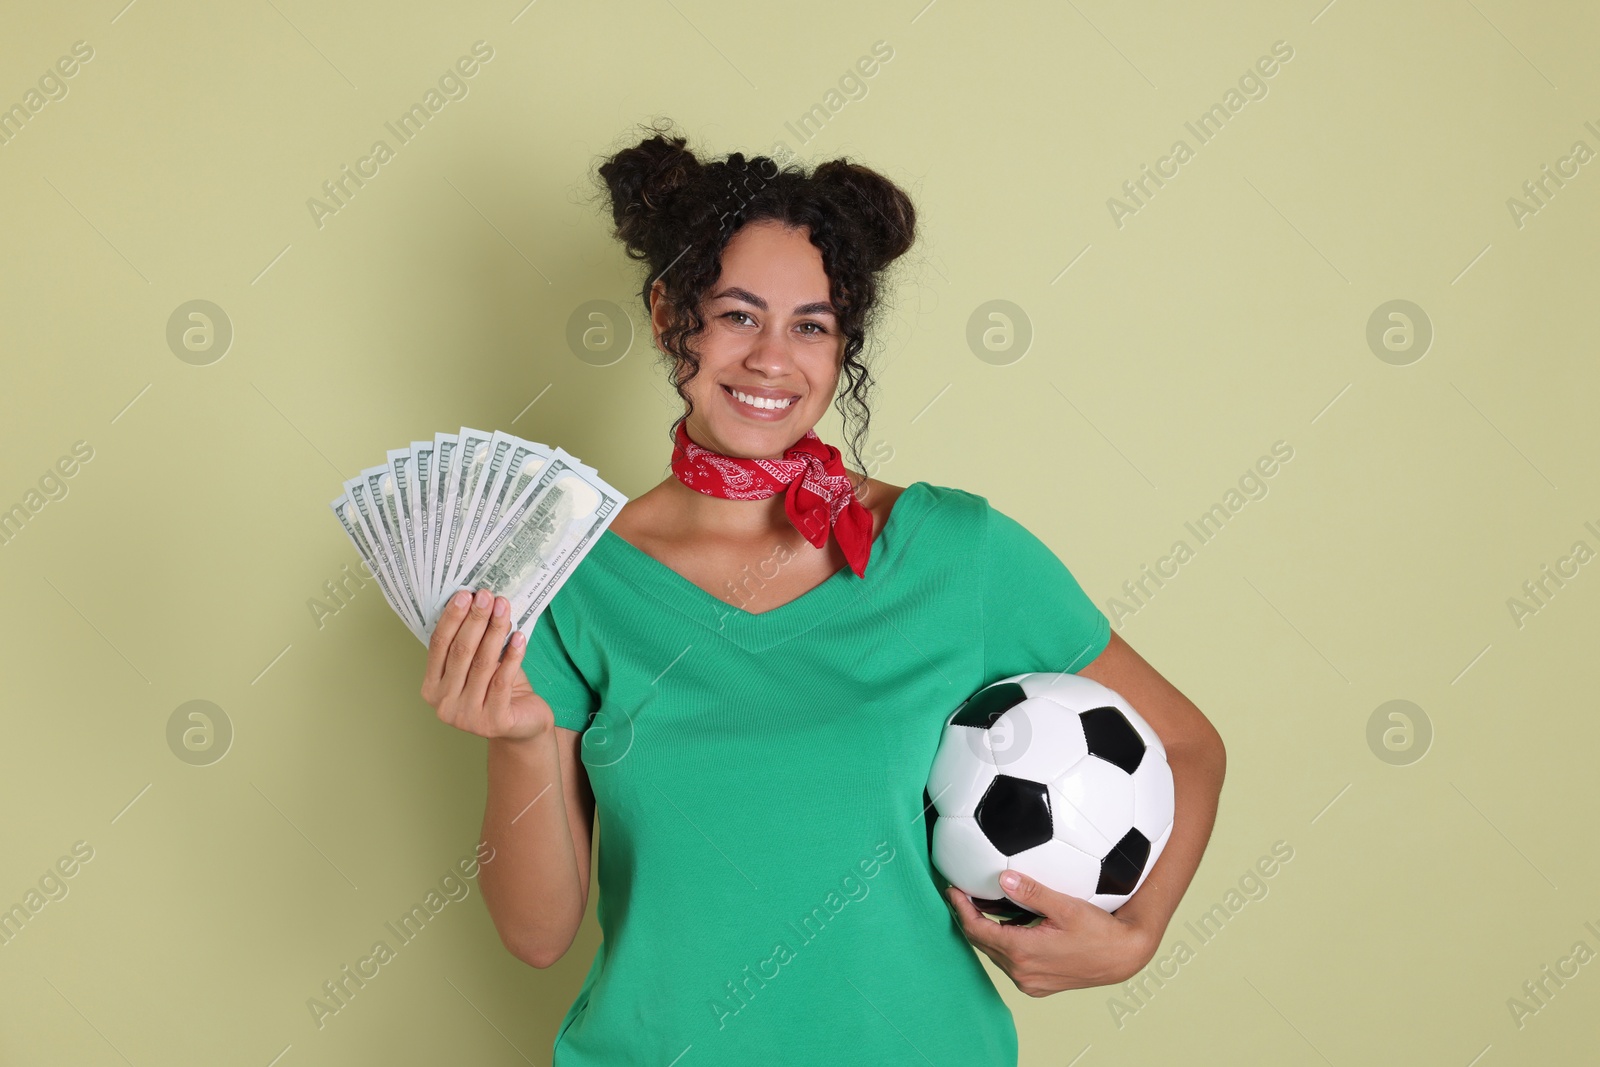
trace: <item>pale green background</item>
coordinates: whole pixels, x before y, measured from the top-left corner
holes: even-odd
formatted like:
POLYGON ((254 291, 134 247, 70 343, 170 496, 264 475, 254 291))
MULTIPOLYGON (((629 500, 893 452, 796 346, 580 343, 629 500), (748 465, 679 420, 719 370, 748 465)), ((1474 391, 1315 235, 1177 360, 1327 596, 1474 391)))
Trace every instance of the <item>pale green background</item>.
POLYGON ((1105 988, 1030 1000, 990 968, 1017 1017, 1025 1064, 1570 1064, 1594 1056, 1600 965, 1592 962, 1519 1030, 1505 1002, 1581 939, 1600 951, 1600 869, 1594 850, 1596 569, 1592 562, 1519 629, 1506 601, 1600 523, 1593 326, 1600 162, 1591 162, 1519 229, 1506 201, 1600 125, 1593 6, 1515 3, 1134 5, 808 4, 753 14, 739 3, 230 4, 115 0, 85 5, 9 5, 0 37, 0 104, 10 106, 78 39, 96 54, 0 153, 0 334, 4 339, 0 508, 21 502, 46 468, 84 439, 96 454, 0 553, 6 698, 0 903, 9 907, 78 839, 96 854, 0 955, 0 1060, 8 1064, 542 1063, 599 937, 591 915, 567 959, 541 973, 503 951, 476 891, 442 915, 319 1032, 304 1003, 473 846, 482 812, 484 742, 440 725, 418 695, 423 652, 370 586, 319 628, 307 604, 355 556, 327 509, 342 480, 414 438, 468 423, 563 445, 633 495, 665 475, 669 391, 644 342, 610 368, 582 363, 564 344, 567 316, 588 299, 634 305, 637 277, 590 198, 586 172, 642 118, 672 116, 707 154, 787 147, 809 163, 848 153, 904 185, 920 208, 920 240, 899 269, 881 334, 873 437, 894 451, 877 476, 978 491, 1047 540, 1102 605, 1280 439, 1295 458, 1120 631, 1214 720, 1229 745, 1229 772, 1215 835, 1161 953, 1280 839, 1295 856, 1138 1014, 1114 1024, 1105 988), (320 231, 305 204, 481 38, 495 57, 320 231), (1295 56, 1139 213, 1117 228, 1106 201, 1160 156, 1279 39, 1295 56), (1381 362, 1365 343, 1367 317, 1392 298, 1420 304, 1437 332, 1430 352, 1408 367, 1381 362), (191 698, 217 702, 237 729, 225 759, 193 768, 167 749, 166 719, 191 698), (969 315, 992 298, 1019 304, 1035 329, 1028 354, 1006 367, 979 361, 964 341, 969 315), (192 298, 225 308, 236 336, 220 363, 192 367, 167 349, 167 317, 192 298), (1367 748, 1368 716, 1397 697, 1423 707, 1436 734, 1421 762, 1392 767, 1367 748), (787 129, 881 39, 895 55, 807 144, 787 129))

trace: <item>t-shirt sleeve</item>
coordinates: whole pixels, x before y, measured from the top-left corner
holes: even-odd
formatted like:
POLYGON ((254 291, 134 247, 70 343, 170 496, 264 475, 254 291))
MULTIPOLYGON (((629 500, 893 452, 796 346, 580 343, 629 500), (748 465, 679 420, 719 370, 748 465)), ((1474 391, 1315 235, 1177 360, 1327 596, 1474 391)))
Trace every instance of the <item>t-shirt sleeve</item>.
POLYGON ((1016 521, 985 502, 982 601, 985 679, 992 680, 1026 672, 1074 673, 1094 661, 1110 641, 1109 619, 1087 596, 1066 565, 1046 544, 1016 521))
POLYGON ((601 699, 572 661, 553 618, 552 603, 542 611, 531 631, 524 655, 522 666, 533 690, 550 705, 556 726, 580 732, 584 730, 592 714, 600 705, 601 699))

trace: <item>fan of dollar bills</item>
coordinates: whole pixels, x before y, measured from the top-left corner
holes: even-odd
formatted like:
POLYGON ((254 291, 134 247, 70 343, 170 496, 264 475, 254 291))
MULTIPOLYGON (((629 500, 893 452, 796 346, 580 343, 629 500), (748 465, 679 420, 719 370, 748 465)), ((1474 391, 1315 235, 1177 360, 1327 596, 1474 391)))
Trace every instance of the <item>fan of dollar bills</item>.
POLYGON ((392 609, 425 645, 448 599, 459 590, 485 588, 509 600, 512 629, 530 635, 537 618, 627 500, 569 452, 496 431, 491 433, 463 427, 458 433, 437 433, 432 441, 413 441, 409 448, 387 451, 387 463, 363 470, 330 505, 346 533, 371 570, 392 609))

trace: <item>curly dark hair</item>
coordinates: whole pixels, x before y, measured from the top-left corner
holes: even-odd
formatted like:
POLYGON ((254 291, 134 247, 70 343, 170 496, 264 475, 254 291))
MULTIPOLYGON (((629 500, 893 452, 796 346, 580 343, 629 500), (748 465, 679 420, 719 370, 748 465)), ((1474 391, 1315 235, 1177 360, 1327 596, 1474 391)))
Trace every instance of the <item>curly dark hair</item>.
POLYGON ((746 224, 767 219, 805 230, 821 255, 844 344, 840 369, 847 386, 838 397, 850 454, 858 470, 866 471, 860 455, 870 420, 869 398, 873 380, 861 354, 880 299, 880 273, 911 247, 915 236, 915 210, 909 196, 883 175, 843 157, 818 164, 809 175, 797 162, 782 166, 770 157, 731 153, 723 160, 702 163, 667 121, 640 127, 653 135, 608 157, 598 168, 597 177, 609 197, 616 235, 630 258, 648 263, 649 271, 640 292, 648 322, 651 311, 651 290, 661 280, 672 323, 660 336, 674 387, 687 406, 685 413, 669 427, 669 438, 694 409, 684 386, 698 374, 700 357, 687 343, 706 327, 700 310, 704 293, 720 276, 722 252, 735 233, 746 224))

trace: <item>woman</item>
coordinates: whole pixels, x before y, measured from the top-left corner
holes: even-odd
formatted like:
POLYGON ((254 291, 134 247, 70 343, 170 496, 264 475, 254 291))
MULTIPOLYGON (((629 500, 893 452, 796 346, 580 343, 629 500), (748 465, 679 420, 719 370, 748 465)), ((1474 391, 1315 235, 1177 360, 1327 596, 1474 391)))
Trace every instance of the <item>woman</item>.
POLYGON ((554 1043, 556 1067, 597 1064, 1015 1064, 1018 1042, 1010 1013, 967 943, 977 946, 1030 997, 1127 980, 1151 959, 1209 837, 1224 770, 1223 745, 1204 715, 1119 638, 1051 550, 980 496, 920 481, 901 488, 866 476, 860 459, 870 379, 860 357, 881 271, 911 246, 916 216, 909 198, 881 175, 839 159, 805 171, 738 154, 708 165, 662 131, 601 165, 620 241, 651 269, 641 295, 687 411, 673 426, 673 475, 625 506, 542 616, 526 645, 509 631, 504 598, 459 593, 434 631, 422 693, 444 722, 490 739, 484 838, 496 852, 479 876, 486 903, 507 949, 535 967, 551 967, 568 949, 585 914, 594 812, 600 811, 601 946, 554 1043), (936 875, 928 856, 922 794, 945 716, 969 694, 996 678, 1032 671, 1077 671, 1124 694, 1164 740, 1175 782, 1177 815, 1168 845, 1138 892, 1114 915, 1024 879, 1007 895, 1046 917, 1031 927, 995 923, 936 875), (854 469, 812 431, 834 397, 842 374, 854 469))

